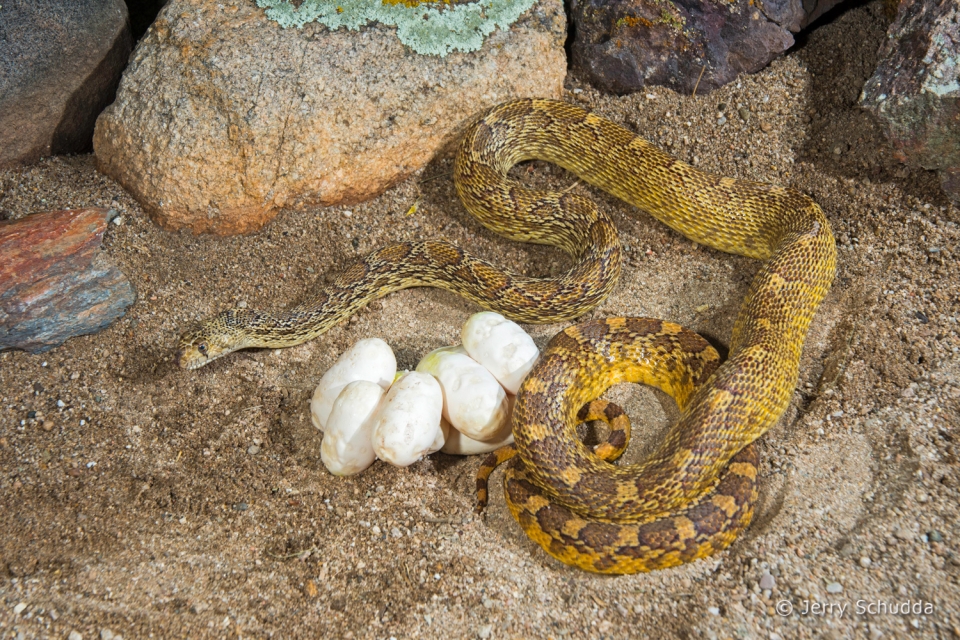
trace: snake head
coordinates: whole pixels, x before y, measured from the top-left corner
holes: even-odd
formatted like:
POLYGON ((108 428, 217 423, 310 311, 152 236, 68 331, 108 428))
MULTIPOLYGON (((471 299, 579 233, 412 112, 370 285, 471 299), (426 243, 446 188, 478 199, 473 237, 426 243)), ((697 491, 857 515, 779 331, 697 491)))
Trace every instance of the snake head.
POLYGON ((184 334, 179 341, 177 354, 178 362, 182 368, 190 370, 199 368, 221 357, 246 346, 238 329, 237 331, 239 310, 230 310, 221 313, 203 323, 198 329, 184 334))

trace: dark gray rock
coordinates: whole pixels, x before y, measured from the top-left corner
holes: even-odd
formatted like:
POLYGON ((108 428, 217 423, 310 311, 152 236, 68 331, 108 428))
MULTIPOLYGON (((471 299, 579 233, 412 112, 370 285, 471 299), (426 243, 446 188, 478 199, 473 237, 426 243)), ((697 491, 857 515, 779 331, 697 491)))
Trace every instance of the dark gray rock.
POLYGON ((879 52, 880 62, 873 76, 867 81, 861 96, 860 104, 876 117, 900 160, 910 166, 939 171, 943 190, 955 201, 960 202, 960 7, 955 0, 902 0, 897 15, 879 52))
POLYGON ((97 332, 124 315, 126 308, 136 300, 134 287, 117 268, 109 264, 99 250, 107 223, 108 209, 86 209, 37 213, 16 221, 0 222, 0 324, 0 349, 20 349, 36 353, 45 351, 74 336, 97 332))
POLYGON ((92 135, 97 116, 113 100, 117 85, 131 49, 132 41, 126 5, 122 0, 3 0, 0 7, 0 168, 31 163, 46 155, 89 151, 92 147, 92 135))
POLYGON ((648 85, 662 85, 683 93, 707 93, 734 79, 739 73, 756 73, 795 42, 792 33, 799 31, 836 4, 839 0, 786 0, 716 2, 708 0, 581 0, 572 8, 575 31, 572 49, 574 67, 600 88, 618 94, 637 91, 648 85))

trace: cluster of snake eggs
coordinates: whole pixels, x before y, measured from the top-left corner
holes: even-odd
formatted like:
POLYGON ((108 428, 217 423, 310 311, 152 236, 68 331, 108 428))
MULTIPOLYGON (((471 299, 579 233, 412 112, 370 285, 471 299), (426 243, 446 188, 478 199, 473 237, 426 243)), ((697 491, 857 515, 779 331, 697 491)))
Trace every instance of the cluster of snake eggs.
POLYGON ((339 476, 360 473, 379 458, 397 466, 407 466, 435 451, 463 455, 489 452, 512 442, 511 414, 516 391, 540 354, 531 337, 514 323, 495 313, 484 312, 473 315, 461 330, 462 345, 440 348, 424 356, 414 371, 397 373, 396 359, 389 345, 379 338, 362 339, 345 352, 322 377, 311 400, 311 420, 324 433, 320 457, 329 471, 339 476))

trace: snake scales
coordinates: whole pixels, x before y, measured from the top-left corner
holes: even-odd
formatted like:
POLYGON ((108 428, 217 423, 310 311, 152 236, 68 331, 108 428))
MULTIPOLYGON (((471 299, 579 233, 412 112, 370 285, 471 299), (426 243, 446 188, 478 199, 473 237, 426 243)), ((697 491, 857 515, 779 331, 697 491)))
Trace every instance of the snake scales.
MULTIPOLYGON (((675 565, 723 549, 750 521, 755 495, 756 457, 750 444, 774 424, 787 407, 796 384, 802 345, 813 316, 833 280, 836 254, 830 227, 820 208, 807 196, 787 188, 711 175, 675 160, 627 130, 575 106, 548 100, 520 100, 495 107, 467 131, 455 162, 455 184, 465 206, 483 225, 513 240, 558 246, 574 258, 575 266, 557 278, 531 278, 508 273, 443 241, 402 243, 379 249, 349 268, 314 299, 281 313, 236 309, 223 312, 180 340, 180 365, 191 370, 240 348, 292 346, 316 337, 377 297, 412 286, 441 286, 520 322, 556 322, 581 315, 603 301, 620 275, 621 249, 613 223, 584 196, 527 189, 506 176, 513 164, 533 158, 552 162, 648 213, 694 241, 724 251, 763 260, 735 321, 728 360, 718 367, 716 354, 699 336, 670 323, 640 318, 615 318, 576 325, 557 335, 521 387, 513 417, 518 460, 506 473, 505 492, 510 510, 530 537, 556 558, 594 572, 629 573, 675 565), (658 385, 678 400, 682 417, 651 456, 637 465, 615 466, 588 449, 576 436, 577 412, 613 384, 626 381, 658 385)), ((613 446, 603 456, 615 458, 613 446)))

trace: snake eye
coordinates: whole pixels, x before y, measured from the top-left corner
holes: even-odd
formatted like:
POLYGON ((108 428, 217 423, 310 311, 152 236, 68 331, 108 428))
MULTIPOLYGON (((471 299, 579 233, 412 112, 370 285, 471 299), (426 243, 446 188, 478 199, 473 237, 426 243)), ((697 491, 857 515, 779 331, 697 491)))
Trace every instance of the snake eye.
POLYGON ((207 351, 207 345, 204 343, 202 343, 197 346, 198 351, 202 354, 206 355, 207 351))

